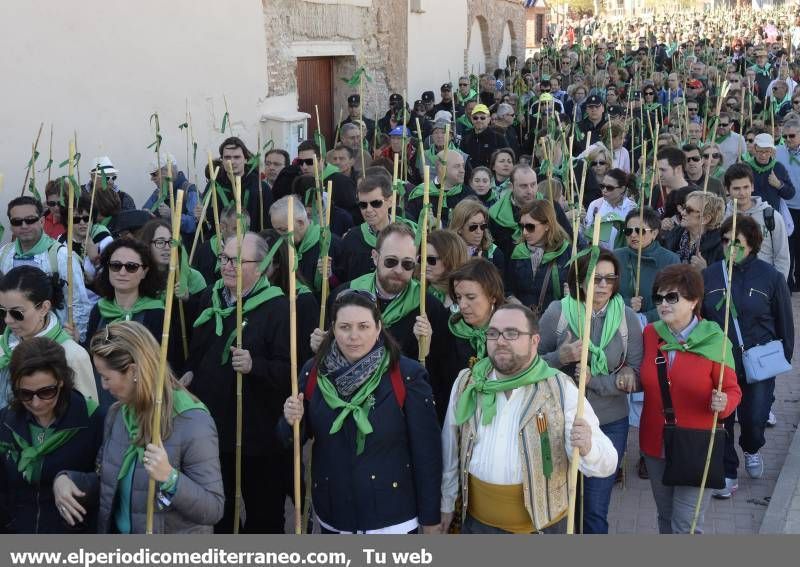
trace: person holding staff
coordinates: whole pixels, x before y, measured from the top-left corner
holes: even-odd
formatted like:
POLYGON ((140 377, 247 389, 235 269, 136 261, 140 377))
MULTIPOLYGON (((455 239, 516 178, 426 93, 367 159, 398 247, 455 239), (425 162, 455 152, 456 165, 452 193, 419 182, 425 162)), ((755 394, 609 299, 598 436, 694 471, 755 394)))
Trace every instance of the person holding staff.
POLYGON ((291 442, 291 426, 301 420, 305 436, 313 439, 311 473, 313 507, 323 533, 415 534, 421 526, 424 533, 439 533, 441 518, 439 509, 442 466, 441 442, 431 388, 425 369, 416 362, 402 355, 398 343, 385 331, 375 296, 367 290, 349 289, 336 296, 331 309, 331 328, 326 334, 314 360, 307 363, 301 371, 300 394, 286 398, 283 411, 285 422, 279 430, 287 445, 291 442))
POLYGON ((213 525, 222 517, 224 500, 216 428, 207 408, 185 389, 168 367, 161 397, 161 446, 151 443, 153 414, 158 408, 155 402, 159 368, 159 345, 147 328, 134 320, 109 324, 91 339, 90 348, 94 363, 102 377, 102 384, 117 401, 109 410, 106 420, 103 446, 97 457, 96 470, 85 472, 66 469, 57 475, 54 485, 55 502, 68 525, 83 521, 89 509, 98 506, 98 533, 144 534, 149 478, 156 480, 156 508, 153 533, 190 533, 211 534, 213 525))

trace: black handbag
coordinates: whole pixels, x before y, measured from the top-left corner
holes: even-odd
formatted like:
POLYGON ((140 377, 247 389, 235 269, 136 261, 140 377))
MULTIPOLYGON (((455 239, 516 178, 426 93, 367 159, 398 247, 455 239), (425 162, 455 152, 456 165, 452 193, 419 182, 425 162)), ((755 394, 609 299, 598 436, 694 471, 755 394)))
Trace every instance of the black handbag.
MULTIPOLYGON (((660 350, 656 362, 665 421, 663 432, 665 461, 665 466, 662 482, 665 486, 687 486, 700 487, 706 460, 711 431, 707 430, 679 427, 676 422, 667 375, 667 359, 660 350)), ((727 433, 724 428, 718 426, 714 433, 714 442, 705 487, 715 489, 725 487, 724 463, 724 450, 727 433)))

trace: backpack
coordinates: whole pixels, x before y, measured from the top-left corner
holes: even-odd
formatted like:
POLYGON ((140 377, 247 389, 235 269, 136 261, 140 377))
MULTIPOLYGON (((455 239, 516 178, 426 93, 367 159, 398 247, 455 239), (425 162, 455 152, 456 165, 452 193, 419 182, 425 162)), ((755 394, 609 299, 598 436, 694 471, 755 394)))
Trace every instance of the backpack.
MULTIPOLYGON (((403 381, 399 366, 399 362, 397 362, 390 368, 390 378, 393 391, 399 407, 403 410, 406 397, 406 388, 403 381)), ((304 390, 304 399, 310 402, 316 389, 318 372, 316 364, 310 370, 304 390)))
POLYGON ((764 222, 765 227, 770 234, 774 231, 775 227, 775 211, 770 205, 763 210, 763 214, 764 222))
MULTIPOLYGON (((58 253, 61 248, 66 246, 55 239, 48 249, 48 256, 51 274, 59 274, 58 259, 58 253)), ((4 263, 8 256, 14 249, 13 241, 4 247, 0 253, 0 267, 4 263)))

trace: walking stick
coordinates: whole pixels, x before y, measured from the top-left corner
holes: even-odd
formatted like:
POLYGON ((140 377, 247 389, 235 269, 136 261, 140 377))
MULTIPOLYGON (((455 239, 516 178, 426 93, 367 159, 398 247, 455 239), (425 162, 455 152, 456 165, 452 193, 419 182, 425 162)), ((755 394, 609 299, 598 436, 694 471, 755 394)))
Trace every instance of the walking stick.
MULTIPOLYGON (((326 306, 329 294, 329 271, 330 255, 328 251, 323 258, 322 271, 322 281, 319 327, 322 331, 325 329, 326 306)), ((330 221, 332 205, 332 189, 333 185, 332 181, 328 181, 327 190, 327 198, 325 216, 325 228, 322 230, 328 230, 330 233, 330 221)), ((291 227, 293 225, 286 225, 291 227)))
POLYGON ((443 212, 443 204, 445 197, 445 183, 447 172, 448 155, 449 151, 450 125, 448 122, 445 129, 445 144, 443 161, 444 159, 442 179, 440 179, 440 188, 439 197, 437 205, 437 212, 436 216, 437 220, 437 228, 442 228, 443 226, 442 218, 443 212))
MULTIPOLYGON (((583 325, 579 380, 578 387, 578 397, 575 418, 582 418, 584 414, 584 406, 588 365, 593 301, 595 289, 594 278, 596 266, 587 275, 587 283, 585 293, 585 309, 583 325)), ((573 534, 574 530, 577 489, 577 483, 578 467, 580 456, 578 447, 572 447, 568 480, 569 500, 567 527, 567 534, 573 534)), ((594 218, 592 244, 593 248, 599 246, 600 224, 600 216, 598 213, 594 218)))
POLYGON ((392 196, 392 200, 391 223, 394 223, 396 220, 397 198, 397 187, 399 167, 399 155, 394 153, 393 173, 392 196))
POLYGON ((264 231, 264 198, 262 185, 261 185, 263 177, 263 167, 265 156, 261 153, 263 150, 261 143, 261 133, 259 128, 258 139, 257 138, 258 147, 258 182, 257 184, 259 200, 259 230, 264 231))
POLYGON ((72 326, 74 322, 73 288, 74 284, 73 263, 73 238, 74 224, 73 220, 74 206, 74 190, 73 181, 75 154, 75 143, 72 139, 69 144, 69 174, 67 182, 68 188, 68 206, 67 223, 67 285, 68 289, 67 308, 67 323, 72 326))
MULTIPOLYGON (((178 265, 178 250, 180 235, 180 215, 172 215, 172 235, 169 268, 167 278, 167 286, 165 292, 165 308, 159 359, 159 370, 155 392, 155 410, 153 414, 151 443, 157 446, 161 446, 161 419, 163 399, 168 365, 167 360, 171 316, 177 265, 178 265)), ((155 479, 150 477, 148 483, 148 495, 146 513, 146 534, 151 535, 153 531, 153 522, 155 498, 155 479)), ((177 205, 182 207, 184 191, 178 190, 176 198, 177 205)))
MULTIPOLYGON (((722 393, 723 380, 725 371, 724 361, 726 352, 729 327, 729 316, 731 305, 731 295, 734 259, 735 255, 733 250, 736 242, 737 199, 733 199, 733 209, 731 235, 731 250, 729 254, 727 267, 728 285, 726 286, 723 333, 723 342, 720 369, 717 387, 717 393, 722 393)), ((717 425, 719 411, 714 411, 713 416, 706 459, 690 530, 690 534, 694 534, 697 526, 704 491, 707 480, 714 443, 714 435, 717 425)))
MULTIPOLYGON (((242 265, 241 261, 243 236, 242 225, 239 221, 242 213, 241 200, 241 179, 238 175, 233 178, 233 190, 237 217, 236 228, 237 259, 236 266, 236 341, 237 349, 242 349, 243 335, 242 265)), ((236 371, 236 405, 235 478, 234 522, 233 533, 238 535, 240 528, 241 506, 242 501, 241 480, 243 401, 243 383, 242 372, 236 371)))
MULTIPOLYGON (((295 250, 293 241, 290 241, 288 246, 289 282, 290 324, 290 375, 292 396, 296 398, 299 392, 297 369, 297 344, 296 329, 297 325, 296 298, 295 250)), ((301 484, 301 453, 300 422, 296 421, 293 426, 293 463, 295 518, 295 531, 298 535, 302 533, 301 484)), ((290 198, 288 202, 287 225, 292 233, 294 232, 294 199, 290 198)))
MULTIPOLYGON (((425 168, 424 172, 422 220, 421 232, 420 261, 420 305, 419 310, 422 317, 426 317, 426 294, 427 242, 427 238, 429 211, 429 195, 430 173, 429 169, 425 168)), ((425 337, 418 338, 418 360, 424 367, 429 347, 425 337)))
POLYGON ((51 172, 53 161, 52 157, 53 135, 54 128, 51 122, 50 134, 49 153, 48 157, 47 168, 48 176, 47 183, 50 183, 51 179, 51 172))
POLYGON ((219 167, 214 167, 210 152, 209 153, 209 165, 210 185, 208 195, 204 197, 204 201, 201 214, 196 227, 188 262, 191 266, 196 249, 199 237, 207 212, 209 202, 213 201, 213 207, 215 226, 215 234, 217 234, 218 240, 221 246, 221 237, 219 229, 218 210, 216 200, 216 181, 219 171, 219 167))

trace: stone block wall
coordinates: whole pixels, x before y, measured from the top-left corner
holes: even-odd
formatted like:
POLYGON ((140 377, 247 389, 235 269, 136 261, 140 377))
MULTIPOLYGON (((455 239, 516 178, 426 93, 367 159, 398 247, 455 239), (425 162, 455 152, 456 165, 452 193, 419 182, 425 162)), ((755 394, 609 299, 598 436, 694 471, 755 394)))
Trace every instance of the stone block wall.
MULTIPOLYGON (((473 23, 475 18, 481 17, 481 31, 484 35, 485 45, 487 49, 486 58, 486 69, 493 70, 496 66, 496 55, 500 52, 505 27, 508 22, 511 34, 511 52, 521 60, 524 60, 525 50, 526 24, 526 15, 523 2, 516 0, 468 0, 468 33, 471 33, 473 23)), ((467 64, 467 56, 465 52, 465 68, 467 64)), ((471 40, 468 36, 467 45, 471 40)))

